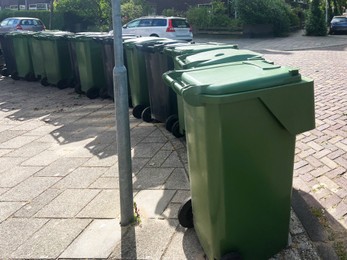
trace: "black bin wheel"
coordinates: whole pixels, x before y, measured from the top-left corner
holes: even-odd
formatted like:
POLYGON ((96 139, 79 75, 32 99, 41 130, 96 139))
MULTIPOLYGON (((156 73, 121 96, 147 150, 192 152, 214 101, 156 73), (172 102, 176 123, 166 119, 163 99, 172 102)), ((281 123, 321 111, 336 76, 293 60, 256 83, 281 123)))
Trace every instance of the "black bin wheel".
POLYGON ((185 227, 186 228, 194 228, 193 217, 192 207, 191 198, 188 198, 181 206, 178 212, 178 220, 181 226, 185 227))
POLYGON ((141 119, 141 117, 143 110, 147 107, 143 105, 138 105, 134 107, 132 111, 133 116, 138 119, 141 119))
POLYGON ((241 260, 243 259, 241 255, 239 253, 235 252, 232 252, 228 253, 222 256, 221 259, 222 260, 241 260))
POLYGON ((94 99, 98 97, 99 97, 99 88, 95 87, 93 87, 87 90, 89 91, 86 92, 86 96, 90 99, 94 99))
POLYGON ((30 72, 26 74, 24 78, 26 81, 35 81, 36 79, 35 74, 32 72, 30 72))
POLYGON ((176 137, 179 138, 183 136, 180 132, 179 121, 176 121, 173 125, 171 129, 172 134, 176 137))
POLYGON ((7 77, 9 76, 9 73, 7 68, 3 68, 1 71, 1 75, 7 77))
POLYGON ((178 116, 176 115, 171 115, 166 119, 165 124, 166 130, 171 131, 172 129, 173 124, 177 121, 178 121, 178 116))
POLYGON ((57 88, 60 89, 64 89, 68 87, 68 80, 66 79, 61 79, 63 80, 59 80, 57 84, 57 88))
POLYGON ((107 88, 101 88, 99 91, 99 96, 104 99, 108 98, 109 97, 108 93, 107 88))
POLYGON ((50 84, 48 82, 47 77, 45 77, 41 79, 41 82, 40 80, 41 85, 45 86, 49 86, 50 84))
POLYGON ((13 80, 18 80, 21 78, 19 77, 17 72, 16 72, 12 74, 11 77, 13 80))
POLYGON ((151 108, 149 107, 147 107, 142 111, 141 116, 142 120, 146 122, 150 122, 152 121, 151 112, 151 108))

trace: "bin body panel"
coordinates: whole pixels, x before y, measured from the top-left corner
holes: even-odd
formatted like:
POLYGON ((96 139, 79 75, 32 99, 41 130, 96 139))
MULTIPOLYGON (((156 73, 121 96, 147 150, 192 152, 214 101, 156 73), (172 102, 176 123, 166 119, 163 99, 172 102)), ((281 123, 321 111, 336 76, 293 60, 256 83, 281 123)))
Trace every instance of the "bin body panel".
POLYGON ((45 62, 44 56, 40 41, 37 37, 32 37, 30 41, 29 42, 30 51, 32 59, 33 66, 35 77, 39 78, 43 78, 46 77, 44 62, 45 62))
POLYGON ((267 259, 279 251, 287 245, 290 215, 290 208, 295 137, 279 124, 276 118, 267 112, 268 110, 259 99, 255 98, 248 101, 233 104, 209 105, 198 107, 191 106, 185 103, 186 127, 186 133, 188 148, 189 171, 193 208, 194 226, 200 241, 209 259, 218 259, 225 254, 234 250, 238 251, 246 259, 267 259))
POLYGON ((101 90, 99 89, 105 88, 106 84, 102 62, 102 55, 101 46, 91 38, 84 39, 78 40, 78 37, 75 41, 76 51, 76 55, 78 63, 79 73, 81 85, 81 90, 86 93, 93 88, 101 90))
POLYGON ((114 52, 113 40, 106 40, 102 42, 101 41, 102 46, 103 60, 103 64, 105 73, 105 77, 107 88, 107 93, 110 97, 114 98, 113 81, 113 69, 115 65, 114 52))
POLYGON ((61 38, 57 37, 50 37, 49 36, 41 38, 41 45, 42 49, 45 59, 45 70, 48 83, 53 85, 57 85, 59 81, 63 80, 68 81, 72 80, 73 75, 72 73, 72 69, 70 60, 68 43, 66 39, 62 37, 61 38))
POLYGON ((11 74, 16 73, 16 63, 14 49, 13 42, 13 38, 10 36, 4 34, 0 34, 0 35, 1 49, 2 47, 6 67, 8 76, 9 75, 13 75, 11 74))
POLYGON ((72 37, 69 37, 68 44, 70 61, 70 65, 72 69, 73 80, 73 84, 76 91, 77 92, 79 93, 81 90, 79 71, 77 58, 76 51, 76 46, 74 41, 72 37))

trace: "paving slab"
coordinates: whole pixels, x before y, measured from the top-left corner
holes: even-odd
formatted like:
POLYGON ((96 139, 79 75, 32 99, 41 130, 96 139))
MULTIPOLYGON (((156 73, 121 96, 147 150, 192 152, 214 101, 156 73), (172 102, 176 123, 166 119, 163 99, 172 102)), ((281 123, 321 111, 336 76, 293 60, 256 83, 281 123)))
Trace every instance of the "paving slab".
POLYGON ((69 189, 66 190, 47 205, 38 212, 34 217, 61 218, 72 218, 76 216, 101 190, 81 189, 69 189))
POLYGON ((113 252, 110 257, 110 259, 161 259, 161 257, 164 253, 173 235, 178 224, 177 220, 162 220, 146 219, 138 226, 133 226, 126 228, 122 229, 122 238, 121 243, 116 246, 113 252))
POLYGON ((0 175, 0 187, 6 187, 11 188, 17 185, 26 179, 30 177, 35 173, 42 169, 41 167, 33 167, 17 166, 1 174, 0 175))
POLYGON ((119 218, 120 212, 119 190, 103 190, 76 216, 79 218, 84 218, 105 219, 110 219, 119 218))
POLYGON ((0 201, 0 223, 5 220, 12 215, 19 209, 24 205, 25 205, 25 202, 12 202, 0 201))
POLYGON ((46 223, 43 228, 42 228, 26 241, 15 251, 11 254, 11 258, 39 259, 49 258, 47 259, 57 258, 73 241, 89 224, 92 220, 84 219, 53 219, 46 223))
POLYGON ((19 184, 11 189, 7 192, 0 196, 0 201, 25 201, 25 202, 29 201, 33 199, 50 187, 58 181, 61 179, 57 177, 29 177, 29 178, 19 184))
POLYGON ((45 224, 49 221, 46 219, 32 219, 14 218, 10 218, 0 224, 0 235, 1 239, 0 246, 0 254, 1 258, 9 258, 12 252, 14 251, 26 241, 45 224))
POLYGON ((73 188, 87 188, 94 182, 104 173, 106 172, 107 168, 103 167, 80 167, 70 173, 64 178, 60 181, 54 185, 54 188, 62 189, 73 188))
POLYGON ((115 247, 119 244, 122 237, 121 227, 120 227, 118 219, 112 219, 108 220, 94 220, 59 257, 60 259, 69 258, 67 259, 76 258, 97 258, 106 259, 112 252, 115 247))

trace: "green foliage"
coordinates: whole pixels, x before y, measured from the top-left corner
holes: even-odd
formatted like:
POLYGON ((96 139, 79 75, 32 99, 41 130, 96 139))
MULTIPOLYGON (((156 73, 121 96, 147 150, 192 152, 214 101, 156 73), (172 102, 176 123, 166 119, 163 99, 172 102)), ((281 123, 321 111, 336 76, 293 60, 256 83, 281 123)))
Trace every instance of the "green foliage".
POLYGON ((170 9, 165 9, 162 11, 162 15, 167 16, 185 16, 185 12, 179 11, 173 8, 168 8, 170 9))
POLYGON ((291 18, 294 19, 292 16, 292 11, 291 7, 282 0, 238 0, 236 4, 236 9, 238 13, 239 18, 243 21, 244 24, 272 24, 274 29, 275 36, 284 36, 289 32, 291 23, 291 18))
MULTIPOLYGON (((50 17, 50 13, 49 11, 29 10, 21 10, 17 11, 7 10, 1 10, 0 13, 0 21, 6 18, 18 16, 19 17, 29 17, 38 18, 43 21, 47 28, 48 29, 50 17)), ((58 12, 54 12, 52 22, 52 28, 50 29, 57 30, 62 30, 64 27, 64 16, 62 13, 58 12)))
POLYGON ((201 29, 211 27, 230 27, 232 23, 232 19, 228 15, 228 10, 223 1, 217 0, 211 2, 211 6, 203 7, 190 7, 187 12, 186 15, 190 24, 195 28, 199 28, 201 29))
POLYGON ((327 26, 326 24, 324 12, 322 8, 322 4, 321 0, 312 0, 309 11, 308 10, 307 16, 305 30, 306 28, 306 35, 313 36, 325 36, 327 33, 327 26))
POLYGON ((142 1, 130 0, 126 1, 122 1, 121 6, 121 14, 123 23, 127 23, 127 22, 139 17, 143 15, 144 11, 143 4, 142 6, 142 1))
POLYGON ((95 25, 99 30, 103 30, 108 29, 111 25, 111 0, 59 0, 55 5, 55 9, 59 12, 64 13, 65 22, 66 28, 73 29, 75 24, 81 24, 81 28, 82 30, 89 26, 95 25))

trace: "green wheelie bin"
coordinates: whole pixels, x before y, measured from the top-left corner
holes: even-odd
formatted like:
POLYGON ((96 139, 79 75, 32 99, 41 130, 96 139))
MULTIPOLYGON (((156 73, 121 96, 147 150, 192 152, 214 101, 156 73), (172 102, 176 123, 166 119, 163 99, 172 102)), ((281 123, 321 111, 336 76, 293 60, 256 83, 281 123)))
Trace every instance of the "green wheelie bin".
POLYGON ((101 45, 94 39, 100 37, 107 37, 106 33, 100 33, 87 32, 85 33, 76 34, 74 37, 70 37, 70 39, 73 43, 75 48, 78 67, 78 72, 80 80, 80 93, 85 93, 89 98, 93 99, 98 97, 104 93, 107 93, 107 89, 104 70, 103 63, 102 54, 102 50, 101 45))
POLYGON ((173 69, 173 64, 171 66, 166 57, 162 52, 164 46, 175 44, 187 44, 187 42, 178 40, 169 39, 165 39, 159 42, 146 42, 137 44, 136 46, 144 56, 147 74, 147 82, 149 95, 150 107, 148 107, 142 112, 141 116, 144 121, 149 122, 153 119, 161 122, 165 122, 170 115, 177 114, 177 101, 176 94, 169 88, 165 85, 162 79, 162 75, 163 73, 173 69))
MULTIPOLYGON (((179 70, 182 69, 181 64, 177 62, 176 57, 183 55, 192 55, 205 52, 214 50, 229 49, 238 49, 238 46, 233 44, 226 44, 212 43, 206 42, 208 43, 196 43, 185 45, 178 45, 166 46, 163 51, 168 58, 172 60, 175 70, 179 70)), ((168 122, 166 124, 166 129, 171 132, 175 135, 173 136, 180 137, 184 136, 184 118, 182 98, 177 94, 177 116, 173 115, 173 116, 169 118, 168 122)))
POLYGON ((69 87, 72 87, 73 81, 72 82, 73 76, 72 69, 70 61, 70 56, 68 42, 68 36, 74 35, 70 32, 58 31, 47 31, 33 35, 40 43, 41 48, 44 59, 44 77, 41 77, 41 84, 46 86, 47 85, 51 85, 56 86, 61 89, 69 87))
POLYGON ((191 197, 179 210, 179 221, 183 227, 194 227, 200 242, 209 259, 229 259, 260 260, 269 258, 287 246, 289 230, 293 170, 296 135, 314 128, 314 92, 312 80, 302 77, 297 69, 278 66, 259 60, 204 67, 190 70, 172 71, 163 75, 164 80, 183 98, 185 118, 191 197))
POLYGON ((0 38, 1 48, 4 59, 5 65, 3 69, 2 67, 1 74, 6 77, 10 76, 15 75, 17 72, 15 56, 12 37, 8 35, 5 33, 0 33, 0 38))
POLYGON ((125 51, 127 66, 127 70, 128 74, 129 82, 128 82, 131 94, 131 99, 133 108, 132 113, 134 117, 140 119, 144 110, 150 106, 149 95, 147 80, 147 75, 144 54, 135 46, 142 43, 159 42, 164 40, 167 38, 149 37, 139 37, 141 38, 128 39, 123 42, 123 46, 125 51))
POLYGON ((30 81, 36 80, 35 76, 30 52, 29 43, 29 38, 32 34, 32 32, 24 31, 14 31, 7 34, 8 37, 12 38, 16 68, 16 72, 11 75, 12 78, 17 79, 21 78, 30 81))

